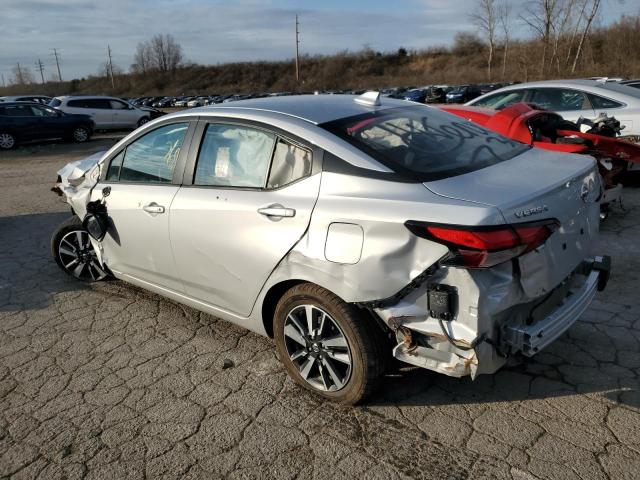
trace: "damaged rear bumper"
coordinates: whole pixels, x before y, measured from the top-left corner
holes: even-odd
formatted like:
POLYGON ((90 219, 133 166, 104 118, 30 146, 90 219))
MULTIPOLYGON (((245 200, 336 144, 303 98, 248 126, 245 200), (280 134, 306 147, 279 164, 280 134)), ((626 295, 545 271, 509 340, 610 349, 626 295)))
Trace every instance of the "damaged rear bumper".
POLYGON ((574 324, 589 306, 598 290, 604 290, 609 278, 611 263, 608 256, 596 258, 585 267, 589 269, 586 281, 578 288, 570 290, 559 307, 545 318, 532 325, 508 325, 503 328, 501 337, 501 344, 509 350, 522 353, 527 356, 532 356, 553 342, 574 324))
MULTIPOLYGON (((568 281, 572 287, 561 285, 557 289, 562 298, 558 301, 557 297, 551 299, 547 315, 528 325, 521 317, 509 315, 505 318, 481 322, 485 327, 474 330, 456 320, 442 321, 431 317, 426 302, 426 287, 405 298, 394 306, 375 309, 378 314, 396 334, 398 343, 393 350, 394 357, 403 362, 455 377, 461 377, 469 375, 473 378, 482 373, 494 373, 506 363, 509 356, 520 354, 532 356, 553 342, 575 323, 589 306, 597 291, 605 288, 609 277, 611 266, 610 258, 605 256, 583 261, 568 281)), ((530 305, 528 309, 532 312, 536 308, 530 305)))

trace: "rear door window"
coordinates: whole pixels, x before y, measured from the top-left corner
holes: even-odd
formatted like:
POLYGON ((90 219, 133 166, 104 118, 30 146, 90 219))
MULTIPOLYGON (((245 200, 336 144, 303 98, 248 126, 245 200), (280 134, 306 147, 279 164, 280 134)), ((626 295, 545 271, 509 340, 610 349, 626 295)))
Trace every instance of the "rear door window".
POLYGON ((107 99, 90 99, 86 101, 87 108, 98 109, 111 109, 111 102, 107 99))
POLYGON ((532 97, 531 101, 541 107, 553 111, 591 110, 591 106, 585 93, 576 90, 557 88, 541 88, 532 90, 532 97))
POLYGON ((204 186, 219 186, 261 188, 265 186, 276 138, 274 134, 261 130, 240 125, 222 124, 212 124, 208 124, 202 141, 195 172, 194 184, 204 186))
POLYGON ((445 112, 421 106, 386 109, 337 120, 320 126, 345 140, 396 172, 422 182, 431 181, 471 172, 513 158, 530 147, 485 129, 480 126, 445 112))
POLYGON ((311 158, 311 152, 282 139, 278 139, 275 149, 271 166, 267 188, 279 188, 285 186, 309 175, 312 167, 311 158))
POLYGON ((33 112, 29 105, 10 105, 5 107, 5 115, 9 116, 24 117, 30 117, 34 116, 33 112))

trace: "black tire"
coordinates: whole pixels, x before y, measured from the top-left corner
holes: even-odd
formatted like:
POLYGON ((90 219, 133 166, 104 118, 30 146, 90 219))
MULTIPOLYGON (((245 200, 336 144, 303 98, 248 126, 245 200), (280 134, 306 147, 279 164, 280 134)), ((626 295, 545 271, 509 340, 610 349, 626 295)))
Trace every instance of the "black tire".
POLYGON ((140 127, 145 124, 149 122, 150 120, 150 118, 148 117, 143 117, 138 121, 137 126, 140 127))
MULTIPOLYGON (((338 403, 352 405, 363 401, 375 390, 384 371, 388 354, 384 348, 386 344, 381 329, 353 305, 347 303, 326 289, 310 283, 304 283, 293 287, 284 294, 276 306, 274 317, 274 336, 278 356, 289 374, 298 384, 313 392, 338 403), (293 346, 310 353, 301 355, 291 354, 292 342, 291 337, 285 335, 285 325, 291 329, 291 320, 287 319, 308 304, 330 316, 331 328, 336 328, 348 344, 347 351, 350 360, 349 375, 344 377, 344 383, 338 389, 337 384, 332 385, 333 391, 329 390, 323 376, 329 378, 328 372, 323 374, 321 364, 328 361, 334 366, 344 366, 339 362, 335 362, 333 354, 327 357, 326 351, 301 348, 298 341, 294 342, 293 346), (317 373, 315 384, 301 376, 305 363, 312 355, 315 360, 311 360, 312 366, 307 372, 307 377, 314 368, 317 373), (324 386, 317 384, 321 378, 324 386)), ((316 343, 322 344, 322 327, 318 327, 320 340, 316 343)), ((311 337, 305 336, 305 342, 311 341, 311 337)), ((317 318, 314 325, 319 325, 317 318)))
POLYGON ((0 131, 0 150, 9 150, 13 148, 17 145, 17 138, 13 133, 5 131, 0 131))
POLYGON ((87 247, 88 234, 82 226, 82 222, 78 217, 74 216, 61 223, 52 236, 51 241, 51 253, 56 263, 64 272, 73 277, 84 282, 91 283, 107 279, 109 275, 108 271, 102 268, 98 263, 93 248, 89 242, 87 247), (83 239, 81 243, 78 239, 79 237, 83 239), (82 248, 84 243, 85 248, 82 248))
POLYGON ((71 132, 70 137, 71 140, 77 143, 83 143, 89 140, 91 136, 91 130, 87 127, 83 125, 75 126, 71 132))

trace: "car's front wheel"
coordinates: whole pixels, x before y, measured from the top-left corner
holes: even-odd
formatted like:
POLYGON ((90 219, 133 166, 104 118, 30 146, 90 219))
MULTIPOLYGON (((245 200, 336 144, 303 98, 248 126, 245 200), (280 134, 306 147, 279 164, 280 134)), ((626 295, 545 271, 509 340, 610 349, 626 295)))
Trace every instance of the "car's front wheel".
POLYGON ((149 122, 149 117, 142 117, 138 122, 137 126, 140 127, 149 122))
POLYGON ((90 241, 88 232, 82 227, 82 223, 79 218, 74 216, 61 224, 54 233, 51 240, 51 252, 54 259, 59 267, 68 274, 82 281, 91 282, 99 281, 104 279, 109 275, 100 264, 95 251, 90 241))
POLYGON ((88 141, 90 139, 91 133, 87 127, 83 126, 76 126, 73 130, 71 135, 73 140, 76 142, 81 143, 88 141))
POLYGON ((11 133, 7 132, 0 132, 0 150, 8 150, 13 148, 16 144, 16 140, 15 136, 11 133))
POLYGON ((291 377, 302 386, 322 396, 343 404, 356 404, 373 392, 385 368, 385 354, 379 328, 363 317, 355 306, 347 303, 329 291, 316 285, 305 283, 296 286, 287 291, 276 306, 274 321, 274 336, 279 357, 291 377))

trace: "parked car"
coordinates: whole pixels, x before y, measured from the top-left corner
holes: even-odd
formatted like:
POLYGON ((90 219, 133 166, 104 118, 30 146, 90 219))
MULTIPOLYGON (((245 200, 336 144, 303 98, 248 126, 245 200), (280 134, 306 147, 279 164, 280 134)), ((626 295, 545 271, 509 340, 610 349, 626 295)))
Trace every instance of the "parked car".
POLYGON ((117 98, 102 96, 63 96, 54 98, 49 105, 58 109, 66 113, 75 114, 85 114, 91 116, 94 122, 96 129, 103 130, 134 129, 143 125, 151 119, 151 113, 117 98))
POLYGON ((382 97, 376 91, 360 95, 317 95, 255 99, 228 105, 187 110, 156 120, 126 137, 102 156, 71 163, 59 171, 59 189, 76 214, 53 233, 52 250, 56 263, 67 273, 82 280, 97 281, 111 275, 273 338, 283 366, 298 384, 329 399, 345 403, 358 402, 372 392, 391 354, 401 361, 456 377, 494 373, 512 356, 536 354, 570 327, 608 281, 609 258, 591 256, 599 225, 600 178, 593 158, 531 148, 434 108, 382 97))
POLYGON ((446 103, 446 95, 447 91, 446 87, 435 86, 428 89, 425 98, 425 103, 446 103))
POLYGON ((187 107, 191 107, 190 108, 194 107, 205 106, 208 100, 208 97, 204 96, 199 96, 194 98, 193 98, 187 102, 187 107))
POLYGON ((446 103, 464 103, 469 101, 477 97, 481 94, 480 88, 476 85, 461 85, 450 90, 446 95, 446 103))
POLYGON ((175 102, 174 105, 176 107, 187 107, 188 102, 194 98, 189 96, 187 97, 183 97, 175 102))
POLYGON ((426 89, 413 89, 403 94, 404 99, 407 100, 419 103, 424 103, 427 94, 426 89))
POLYGON ((174 97, 169 97, 167 96, 155 102, 151 105, 155 108, 166 108, 171 107, 174 101, 174 97))
POLYGON ((0 97, 0 102, 33 102, 42 104, 46 105, 50 102, 52 98, 48 96, 42 95, 20 95, 18 96, 8 96, 0 97))
POLYGON ((640 165, 640 146, 617 138, 619 123, 614 118, 604 115, 594 122, 584 119, 576 123, 564 119, 558 114, 524 103, 518 103, 498 111, 482 107, 464 106, 446 106, 440 107, 445 111, 466 119, 514 140, 539 148, 555 151, 588 155, 596 158, 605 189, 601 200, 602 216, 606 216, 610 203, 622 199, 622 185, 619 178, 627 169, 627 162, 640 165))
POLYGON ((502 88, 470 101, 466 105, 500 109, 519 102, 533 103, 547 110, 553 111, 558 113, 567 120, 575 122, 581 117, 594 118, 602 113, 615 117, 624 126, 623 135, 640 136, 640 90, 613 81, 591 80, 558 80, 556 81, 543 81, 518 84, 502 88))
POLYGON ((25 141, 63 138, 79 142, 84 142, 90 139, 93 132, 93 122, 88 115, 67 114, 50 107, 34 102, 2 102, 0 106, 0 150, 8 150, 25 141))
POLYGON ((640 89, 640 79, 636 79, 632 80, 626 80, 619 82, 620 84, 624 85, 638 89, 640 89))
POLYGON ((167 113, 158 109, 153 107, 149 107, 141 106, 142 107, 137 107, 144 112, 148 113, 150 121, 164 115, 168 114, 167 113))

